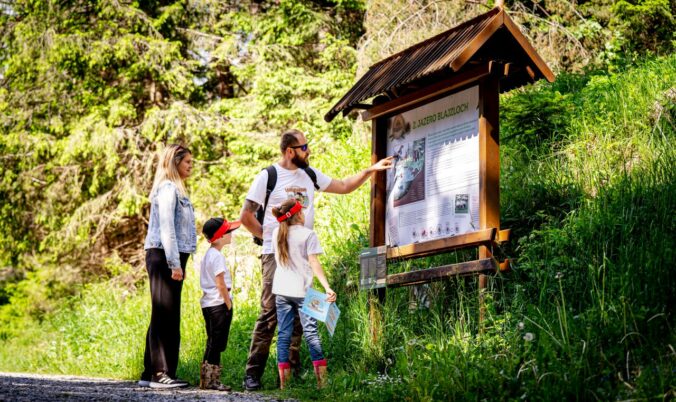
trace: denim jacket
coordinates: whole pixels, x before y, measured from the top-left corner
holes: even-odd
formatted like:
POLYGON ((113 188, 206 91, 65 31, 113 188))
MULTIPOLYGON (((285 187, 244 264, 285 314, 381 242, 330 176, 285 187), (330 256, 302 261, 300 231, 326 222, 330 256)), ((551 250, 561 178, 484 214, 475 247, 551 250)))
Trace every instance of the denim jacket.
POLYGON ((170 181, 165 181, 159 185, 155 193, 151 195, 151 208, 147 235, 145 240, 144 249, 156 248, 165 249, 168 266, 172 269, 181 268, 179 253, 193 253, 196 249, 197 238, 193 206, 188 198, 180 194, 175 184, 170 181))

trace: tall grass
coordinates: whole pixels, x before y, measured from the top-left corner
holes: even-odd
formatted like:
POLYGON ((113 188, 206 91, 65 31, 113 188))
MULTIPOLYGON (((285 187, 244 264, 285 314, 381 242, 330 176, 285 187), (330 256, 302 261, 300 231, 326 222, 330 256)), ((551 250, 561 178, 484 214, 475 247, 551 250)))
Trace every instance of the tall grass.
MULTIPOLYGON (((676 79, 676 55, 651 61, 617 75, 561 76, 556 84, 532 87, 502 98, 502 223, 516 235, 502 251, 514 260, 513 273, 492 277, 486 297, 486 320, 478 330, 478 292, 474 278, 459 278, 431 284, 421 290, 430 302, 428 308, 410 288, 388 290, 385 304, 379 309, 369 309, 368 293, 357 290, 358 251, 367 244, 369 190, 366 186, 349 196, 319 195, 316 225, 326 253, 322 258, 343 314, 333 338, 320 329, 329 362, 332 383, 325 391, 315 391, 310 370, 279 396, 305 399, 366 400, 465 400, 469 399, 592 400, 673 398, 676 394, 676 337, 674 318, 676 202, 675 96, 669 93, 676 79)), ((80 296, 64 303, 64 307, 20 335, 1 341, 0 366, 1 370, 66 373, 137 378, 141 370, 143 342, 149 316, 148 289, 144 286, 135 292, 113 283, 90 284, 80 296)), ((228 252, 237 283, 236 310, 228 349, 223 357, 225 382, 238 386, 243 375, 250 334, 258 311, 260 269, 247 235, 241 234, 228 252)), ((184 290, 180 375, 195 382, 205 340, 195 271, 188 274, 184 290)), ((368 148, 359 133, 350 138, 317 146, 312 163, 334 177, 343 177, 368 164, 368 148)), ((390 266, 391 270, 405 270, 467 258, 454 254, 390 266)), ((275 389, 274 346, 264 382, 268 390, 275 389)))

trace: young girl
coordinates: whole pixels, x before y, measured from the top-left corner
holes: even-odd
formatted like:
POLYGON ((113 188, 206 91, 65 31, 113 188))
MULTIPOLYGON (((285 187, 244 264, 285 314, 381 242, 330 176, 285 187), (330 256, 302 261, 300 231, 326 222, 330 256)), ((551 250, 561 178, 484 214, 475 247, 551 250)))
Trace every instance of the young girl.
POLYGON ((276 295, 276 306, 278 326, 277 356, 280 381, 280 388, 284 389, 291 376, 291 370, 289 360, 289 349, 293 328, 294 318, 299 315, 312 360, 319 389, 325 385, 327 364, 324 357, 317 329, 317 321, 301 312, 307 289, 311 286, 314 274, 325 289, 328 302, 335 302, 336 294, 330 287, 317 256, 324 252, 314 231, 304 227, 304 216, 301 204, 294 199, 289 199, 277 208, 273 208, 272 212, 281 225, 272 232, 272 243, 277 265, 273 280, 272 293, 276 295))
POLYGON ((229 331, 233 314, 232 299, 230 293, 232 286, 231 277, 221 250, 224 246, 231 243, 232 232, 240 226, 240 221, 229 222, 221 218, 211 218, 204 224, 202 232, 211 245, 201 262, 200 271, 200 283, 203 293, 200 303, 205 321, 207 336, 206 347, 200 371, 200 381, 199 388, 204 389, 212 389, 222 391, 231 391, 231 388, 220 382, 222 367, 220 363, 220 356, 227 346, 229 331))

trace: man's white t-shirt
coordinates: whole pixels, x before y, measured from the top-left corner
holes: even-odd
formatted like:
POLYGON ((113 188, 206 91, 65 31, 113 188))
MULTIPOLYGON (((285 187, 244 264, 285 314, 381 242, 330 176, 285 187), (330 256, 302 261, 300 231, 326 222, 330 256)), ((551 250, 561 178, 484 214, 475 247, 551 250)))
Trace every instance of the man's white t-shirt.
POLYGON ((324 254, 317 236, 314 231, 303 226, 299 225, 290 225, 288 234, 289 260, 285 265, 280 263, 277 251, 277 241, 279 228, 275 228, 272 235, 272 246, 275 253, 276 267, 273 281, 272 294, 290 297, 305 297, 308 287, 312 285, 313 273, 307 257, 311 255, 324 254))
MULTIPOLYGON (((273 230, 280 225, 271 213, 272 207, 278 207, 286 200, 294 197, 303 205, 305 217, 305 226, 312 230, 314 221, 314 202, 315 188, 312 180, 303 169, 287 170, 275 162, 274 166, 277 171, 277 182, 269 198, 263 222, 263 245, 262 254, 273 254, 271 240, 273 230)), ((268 175, 267 170, 262 170, 256 177, 246 197, 249 200, 264 206, 268 175)), ((316 169, 312 168, 317 177, 317 181, 320 191, 324 191, 330 184, 332 179, 316 169)))
MULTIPOLYGON (((200 285, 204 294, 200 300, 200 304, 202 308, 217 306, 225 303, 216 285, 216 276, 224 272, 224 280, 225 284, 228 289, 232 289, 232 281, 230 273, 226 265, 226 260, 222 253, 213 247, 210 247, 205 254, 200 265, 200 285)), ((232 300, 232 293, 230 295, 232 300)))

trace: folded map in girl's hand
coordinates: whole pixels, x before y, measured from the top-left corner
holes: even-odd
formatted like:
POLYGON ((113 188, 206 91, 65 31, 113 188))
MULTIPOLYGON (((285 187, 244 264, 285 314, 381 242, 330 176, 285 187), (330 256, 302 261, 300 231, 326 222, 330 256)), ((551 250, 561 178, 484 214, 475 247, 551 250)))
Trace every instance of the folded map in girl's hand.
POLYGON ((337 303, 330 303, 326 301, 327 295, 312 288, 308 288, 303 304, 302 312, 307 315, 325 323, 328 331, 331 336, 333 336, 338 319, 340 315, 340 311, 336 304, 337 303))

